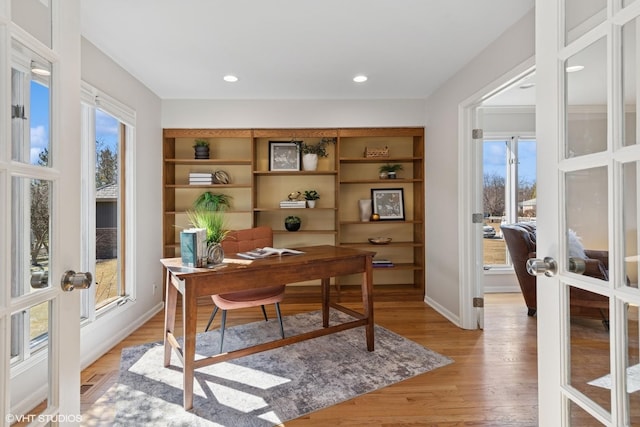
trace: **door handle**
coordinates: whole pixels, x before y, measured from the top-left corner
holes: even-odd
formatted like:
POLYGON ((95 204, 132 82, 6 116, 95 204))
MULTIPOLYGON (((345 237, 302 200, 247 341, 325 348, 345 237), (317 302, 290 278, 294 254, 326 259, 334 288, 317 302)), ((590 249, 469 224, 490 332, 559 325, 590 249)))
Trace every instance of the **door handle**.
POLYGON ((61 286, 64 291, 69 292, 75 289, 87 289, 91 286, 92 280, 92 274, 88 272, 83 273, 81 272, 77 273, 71 270, 67 270, 63 275, 61 281, 61 286))
POLYGON ((526 263, 526 268, 529 275, 536 276, 543 274, 548 277, 554 276, 557 272, 557 263, 554 258, 549 257, 545 257, 544 260, 533 258, 528 259, 526 263))
POLYGON ((584 259, 579 258, 569 257, 569 261, 568 270, 571 272, 582 275, 586 270, 586 263, 584 259))

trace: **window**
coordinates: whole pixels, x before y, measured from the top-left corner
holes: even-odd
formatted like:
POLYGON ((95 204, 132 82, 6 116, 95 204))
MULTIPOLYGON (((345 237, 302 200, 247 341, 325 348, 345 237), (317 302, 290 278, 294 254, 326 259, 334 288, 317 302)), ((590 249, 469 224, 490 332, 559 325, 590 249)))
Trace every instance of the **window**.
POLYGON ((87 230, 85 234, 85 249, 87 270, 94 274, 93 292, 86 293, 83 300, 83 318, 92 320, 103 311, 125 302, 133 295, 131 283, 126 280, 126 266, 128 262, 126 247, 126 238, 128 203, 126 180, 126 156, 133 137, 133 114, 124 107, 97 90, 88 86, 84 86, 82 112, 84 163, 83 169, 87 184, 84 189, 85 209, 83 213, 83 227, 87 230))
POLYGON ((509 265, 510 262, 500 228, 500 223, 513 223, 523 221, 535 221, 536 217, 536 139, 514 136, 509 138, 491 139, 485 139, 483 145, 483 185, 484 231, 483 235, 484 261, 484 266, 494 266, 509 265))

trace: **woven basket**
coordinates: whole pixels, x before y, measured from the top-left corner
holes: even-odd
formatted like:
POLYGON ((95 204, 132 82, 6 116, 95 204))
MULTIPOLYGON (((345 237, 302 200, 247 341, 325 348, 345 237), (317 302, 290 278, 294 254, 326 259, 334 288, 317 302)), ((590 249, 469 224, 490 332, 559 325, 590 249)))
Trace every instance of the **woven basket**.
POLYGON ((365 147, 365 149, 364 154, 365 158, 376 158, 389 157, 389 152, 388 147, 385 146, 384 148, 375 148, 365 147))

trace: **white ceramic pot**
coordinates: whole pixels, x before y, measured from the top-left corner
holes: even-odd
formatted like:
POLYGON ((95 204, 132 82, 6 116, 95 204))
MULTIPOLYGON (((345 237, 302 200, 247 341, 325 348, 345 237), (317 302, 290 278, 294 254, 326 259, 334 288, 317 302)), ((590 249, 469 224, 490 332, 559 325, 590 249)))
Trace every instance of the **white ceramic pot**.
POLYGON ((307 200, 307 204, 308 208, 314 208, 316 204, 316 200, 307 200))
POLYGON ((318 155, 316 154, 304 154, 302 158, 303 168, 303 170, 308 171, 313 171, 317 169, 318 159, 318 155))

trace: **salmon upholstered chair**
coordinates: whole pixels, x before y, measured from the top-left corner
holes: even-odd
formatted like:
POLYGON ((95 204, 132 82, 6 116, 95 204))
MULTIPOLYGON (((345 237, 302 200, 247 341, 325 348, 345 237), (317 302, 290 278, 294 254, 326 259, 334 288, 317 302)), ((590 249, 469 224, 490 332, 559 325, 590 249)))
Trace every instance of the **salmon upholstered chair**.
MULTIPOLYGON (((264 306, 270 304, 275 304, 276 312, 280 325, 281 337, 285 337, 279 302, 283 300, 285 289, 284 284, 232 293, 211 295, 215 306, 205 330, 208 331, 219 309, 222 310, 221 326, 220 353, 222 353, 226 319, 227 310, 242 308, 261 306, 265 321, 269 321, 264 306)), ((273 230, 269 227, 264 226, 230 232, 221 243, 225 254, 230 254, 249 251, 256 248, 273 247, 273 230)))

